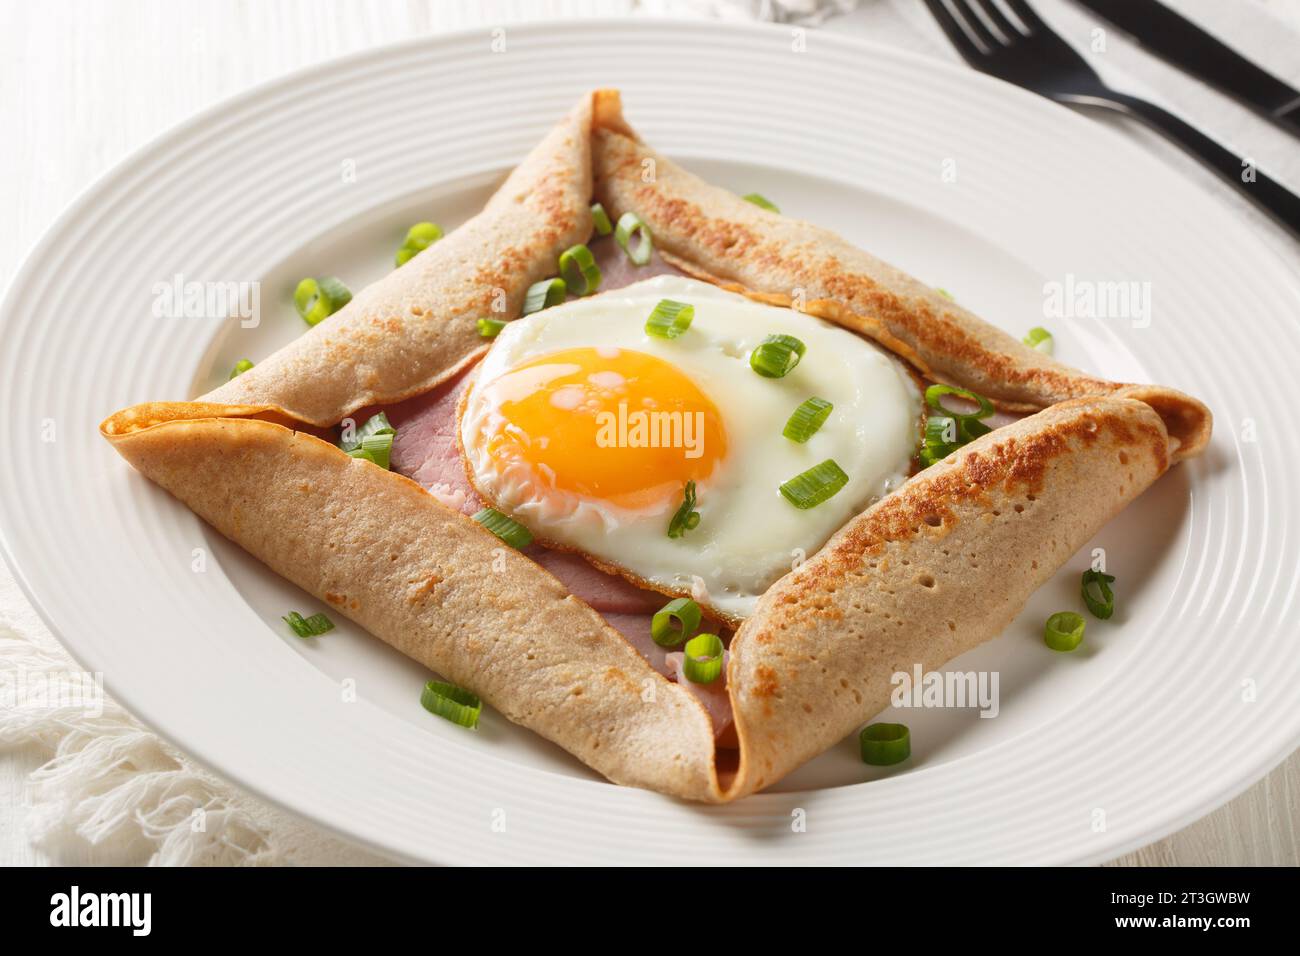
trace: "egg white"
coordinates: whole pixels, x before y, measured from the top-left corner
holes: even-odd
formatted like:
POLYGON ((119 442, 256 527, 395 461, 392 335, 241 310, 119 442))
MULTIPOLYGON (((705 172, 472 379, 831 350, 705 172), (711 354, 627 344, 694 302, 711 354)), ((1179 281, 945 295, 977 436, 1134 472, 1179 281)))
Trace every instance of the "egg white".
POLYGON ((577 550, 666 592, 693 596, 726 618, 737 621, 751 614, 759 596, 775 581, 823 545, 850 518, 904 481, 918 443, 921 394, 898 360, 854 334, 804 313, 761 304, 692 279, 661 275, 617 290, 555 306, 508 324, 495 341, 466 397, 458 432, 469 475, 480 494, 530 529, 541 540, 577 550), (727 455, 707 480, 696 483, 699 526, 677 539, 665 534, 679 500, 665 510, 635 512, 554 489, 523 467, 503 469, 487 454, 482 437, 490 432, 494 411, 479 387, 532 358, 574 347, 639 350, 673 363, 715 403, 726 427, 727 455), (830 457, 849 475, 849 483, 827 502, 803 511, 779 494, 780 484, 830 457), (765 379, 750 368, 749 354, 767 335, 792 334, 808 347, 798 366, 782 379, 765 379), (643 325, 656 304, 665 297, 695 305, 694 323, 682 337, 669 340, 646 335, 643 325), (782 428, 799 403, 814 395, 834 403, 832 414, 818 432, 802 445, 783 437, 782 428))

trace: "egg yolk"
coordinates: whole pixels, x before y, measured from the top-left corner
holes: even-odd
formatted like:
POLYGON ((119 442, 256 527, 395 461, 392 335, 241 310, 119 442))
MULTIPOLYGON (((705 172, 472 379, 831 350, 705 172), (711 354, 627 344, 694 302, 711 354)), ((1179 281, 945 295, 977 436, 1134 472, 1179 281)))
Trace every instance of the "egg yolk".
POLYGON ((634 511, 676 506, 681 503, 685 482, 705 480, 726 456, 726 434, 718 409, 697 385, 675 365, 656 356, 626 349, 580 347, 563 350, 523 362, 482 387, 482 399, 492 411, 484 438, 488 455, 498 467, 524 463, 544 485, 634 511))

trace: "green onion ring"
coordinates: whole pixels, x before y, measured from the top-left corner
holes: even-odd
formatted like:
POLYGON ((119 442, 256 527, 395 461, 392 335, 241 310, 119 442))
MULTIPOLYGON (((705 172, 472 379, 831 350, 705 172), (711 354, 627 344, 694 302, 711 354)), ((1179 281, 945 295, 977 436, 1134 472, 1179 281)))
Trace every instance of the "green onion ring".
POLYGON ((650 263, 653 251, 653 237, 648 227, 635 212, 627 212, 620 217, 614 232, 615 240, 635 265, 644 266, 650 263), (632 240, 638 233, 640 241, 633 247, 632 240))
POLYGON ((760 375, 769 378, 782 378, 796 367, 806 352, 806 345, 800 340, 790 335, 778 334, 767 336, 761 344, 751 352, 750 359, 751 368, 760 375))
POLYGON ((306 618, 296 611, 292 611, 282 617, 298 637, 303 638, 318 636, 333 630, 335 626, 328 616, 323 613, 314 614, 306 618))
POLYGON ((833 459, 827 459, 784 483, 778 487, 781 495, 797 508, 806 510, 821 504, 832 497, 848 483, 848 476, 833 459))
POLYGON ((669 538, 680 538, 687 530, 691 530, 698 526, 700 519, 700 513, 694 510, 696 502, 696 486, 694 481, 687 481, 684 488, 684 500, 670 521, 667 534, 669 538))
POLYGON ((527 315, 563 303, 567 294, 567 286, 564 279, 557 277, 553 277, 534 284, 527 290, 522 310, 522 315, 527 315))
POLYGON ((668 648, 675 647, 691 636, 699 626, 702 615, 701 608, 695 601, 685 598, 678 598, 668 603, 652 617, 651 636, 657 645, 668 648))
POLYGON ((370 417, 364 424, 355 429, 352 439, 340 438, 339 446, 346 452, 351 452, 359 448, 365 439, 372 436, 395 435, 396 431, 388 419, 385 412, 381 411, 370 417))
POLYGON ((687 679, 698 684, 710 684, 721 675, 724 651, 724 644, 717 635, 709 633, 701 633, 690 639, 684 647, 683 672, 687 679))
POLYGON ((237 361, 234 366, 229 376, 228 380, 232 380, 245 372, 250 370, 254 367, 254 363, 245 358, 237 361))
POLYGON ((1115 577, 1092 569, 1082 573, 1081 590, 1083 599, 1088 609, 1096 618, 1104 620, 1111 618, 1114 612, 1114 595, 1109 585, 1115 581, 1115 577), (1099 596, 1094 598, 1090 585, 1096 585, 1099 596))
POLYGON ((477 321, 477 329, 480 336, 484 338, 495 338, 506 325, 506 321, 490 318, 479 318, 477 321))
POLYGON ((602 278, 601 273, 589 248, 584 243, 572 246, 561 254, 558 261, 559 269, 568 289, 576 295, 584 296, 592 294, 598 290, 602 278))
POLYGON ((824 424, 833 410, 833 403, 817 397, 810 397, 798 406, 788 420, 783 430, 783 437, 798 443, 806 443, 824 424))
POLYGON ((309 277, 300 281, 294 292, 294 304, 299 315, 311 326, 315 326, 347 304, 352 299, 352 294, 345 284, 336 277, 327 277, 313 278, 309 277))
POLYGON ((348 452, 350 457, 367 460, 385 470, 390 470, 391 449, 394 439, 394 433, 386 433, 365 436, 355 448, 348 452))
POLYGON ((909 728, 903 724, 882 722, 871 724, 862 730, 859 737, 861 758, 865 764, 876 766, 890 766, 906 760, 911 754, 909 728))
POLYGON ((1023 339, 1023 344, 1038 351, 1050 355, 1054 354, 1054 337, 1049 331, 1041 327, 1035 327, 1030 329, 1023 339))
POLYGON ((646 334, 667 339, 674 339, 685 333, 689 328, 694 318, 694 305, 668 299, 661 299, 652 311, 643 328, 646 334))
POLYGON ((607 236, 612 232, 613 228, 612 224, 606 211, 601 203, 596 203, 591 206, 591 214, 595 233, 600 236, 607 236))
POLYGON ((1044 640, 1048 647, 1056 651, 1067 652, 1075 650, 1082 641, 1085 630, 1085 619, 1075 612, 1066 611, 1053 614, 1047 619, 1044 629, 1044 640))
POLYGON ((967 418, 983 419, 993 414, 994 408, 989 400, 970 391, 959 387, 941 384, 934 384, 926 388, 925 399, 927 405, 937 413, 958 419, 967 418), (963 412, 951 409, 944 405, 942 399, 951 394, 967 400, 978 405, 978 412, 963 412))
POLYGON ((443 237, 443 230, 436 223, 428 222, 421 222, 410 227, 402 244, 397 251, 395 258, 396 267, 400 267, 416 255, 443 237))
POLYGON ((485 507, 473 516, 473 520, 481 524, 490 532, 507 544, 517 549, 523 549, 532 543, 533 538, 529 530, 508 516, 492 508, 485 507))
POLYGON ((472 729, 477 726, 483 705, 478 696, 469 691, 449 683, 429 680, 421 692, 420 704, 428 711, 460 726, 472 729))
POLYGON ((751 203, 763 209, 780 214, 780 209, 760 194, 756 193, 751 193, 741 197, 746 201, 751 203))

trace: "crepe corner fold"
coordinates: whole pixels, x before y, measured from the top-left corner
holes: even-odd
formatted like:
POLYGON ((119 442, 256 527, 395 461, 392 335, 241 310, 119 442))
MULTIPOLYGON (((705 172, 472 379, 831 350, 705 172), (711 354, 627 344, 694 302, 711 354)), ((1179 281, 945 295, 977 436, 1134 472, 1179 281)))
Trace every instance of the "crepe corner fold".
POLYGON ((505 181, 480 214, 360 294, 340 312, 201 400, 136 405, 105 419, 100 432, 128 462, 273 570, 433 671, 475 692, 501 714, 558 744, 613 781, 711 803, 759 791, 847 735, 888 704, 891 674, 918 664, 931 669, 1002 631, 1036 589, 1104 524, 1175 462, 1203 450, 1212 419, 1203 404, 1170 388, 1111 383, 1053 361, 826 230, 764 210, 694 177, 644 145, 624 120, 617 90, 590 92, 505 181), (364 407, 393 403, 430 390, 481 356, 486 346, 475 325, 502 292, 516 317, 529 284, 554 274, 559 252, 590 237, 593 193, 613 217, 633 210, 650 226, 656 245, 690 273, 766 301, 792 306, 792 289, 800 289, 805 310, 871 337, 927 374, 988 396, 1007 409, 1037 413, 986 435, 922 473, 854 519, 798 570, 775 583, 733 639, 727 681, 740 745, 740 769, 720 782, 710 717, 689 689, 664 678, 607 622, 540 566, 408 480, 311 435, 364 407))
MULTIPOLYGON (((594 192, 612 217, 633 210, 650 228, 657 248, 676 265, 697 277, 771 304, 797 308, 872 338, 929 378, 970 389, 1012 412, 1034 412, 1068 399, 1115 393, 1131 387, 1082 372, 1024 344, 939 292, 821 227, 757 206, 692 174, 643 142, 624 120, 617 96, 597 99, 592 151, 594 192)), ((1157 386, 1131 386, 1143 389, 1177 441, 1173 453, 1176 460, 1200 453, 1209 437, 1210 415, 1204 404, 1178 391, 1157 386)))
POLYGON ((271 356, 201 399, 218 404, 277 406, 297 420, 319 426, 333 425, 363 406, 398 402, 433 388, 482 355, 487 347, 475 324, 480 317, 514 318, 520 314, 528 285, 554 274, 557 256, 568 247, 585 241, 591 232, 590 138, 596 93, 590 93, 529 154, 504 181, 479 214, 355 296, 346 306, 271 356))
POLYGON ((729 798, 762 789, 852 732, 889 705, 894 673, 933 669, 1002 632, 1033 593, 1110 519, 1169 468, 1171 441, 1161 418, 1147 403, 1123 396, 1067 401, 986 435, 925 471, 849 523, 812 559, 771 587, 733 641, 728 675, 741 751, 740 769, 729 798))
POLYGON ((611 780, 701 801, 721 800, 714 764, 713 729, 707 713, 689 692, 658 673, 624 638, 541 566, 508 547, 471 519, 446 507, 411 480, 348 455, 330 443, 258 417, 261 408, 160 402, 124 410, 105 422, 104 434, 124 459, 265 565, 414 660, 478 695, 495 710, 566 749, 611 780))

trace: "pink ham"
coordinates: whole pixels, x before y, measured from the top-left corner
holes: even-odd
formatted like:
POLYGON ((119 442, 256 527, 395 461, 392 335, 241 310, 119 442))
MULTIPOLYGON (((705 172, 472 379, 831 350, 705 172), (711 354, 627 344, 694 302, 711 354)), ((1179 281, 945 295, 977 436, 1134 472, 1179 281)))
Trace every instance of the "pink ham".
MULTIPOLYGON (((682 672, 682 652, 670 653, 651 639, 651 618, 668 600, 661 594, 639 588, 622 577, 602 572, 579 555, 532 545, 525 553, 549 570, 571 591, 603 615, 658 671, 689 688, 701 701, 712 718, 719 745, 735 746, 730 707, 723 677, 710 685, 699 685, 686 680, 682 672)), ((456 437, 456 410, 469 375, 465 372, 430 392, 384 409, 397 431, 391 454, 391 469, 418 482, 447 505, 471 516, 485 505, 466 476, 456 437)), ((655 256, 649 266, 635 267, 611 238, 593 243, 592 248, 603 274, 602 290, 611 290, 656 275, 681 273, 655 256)), ((359 410, 354 419, 364 421, 379 409, 359 410)))
POLYGON ((652 253, 651 261, 646 266, 636 266, 611 236, 592 241, 590 248, 597 265, 601 271, 602 277, 599 291, 605 292, 619 289, 631 284, 660 275, 685 275, 681 271, 665 262, 657 253, 652 253))
POLYGON ((717 679, 708 684, 698 684, 685 677, 684 665, 685 655, 681 650, 665 654, 665 663, 671 670, 670 675, 676 682, 689 690, 702 704, 712 720, 716 743, 722 748, 734 748, 738 746, 733 722, 731 705, 726 685, 726 677, 729 652, 724 651, 722 673, 717 679))

